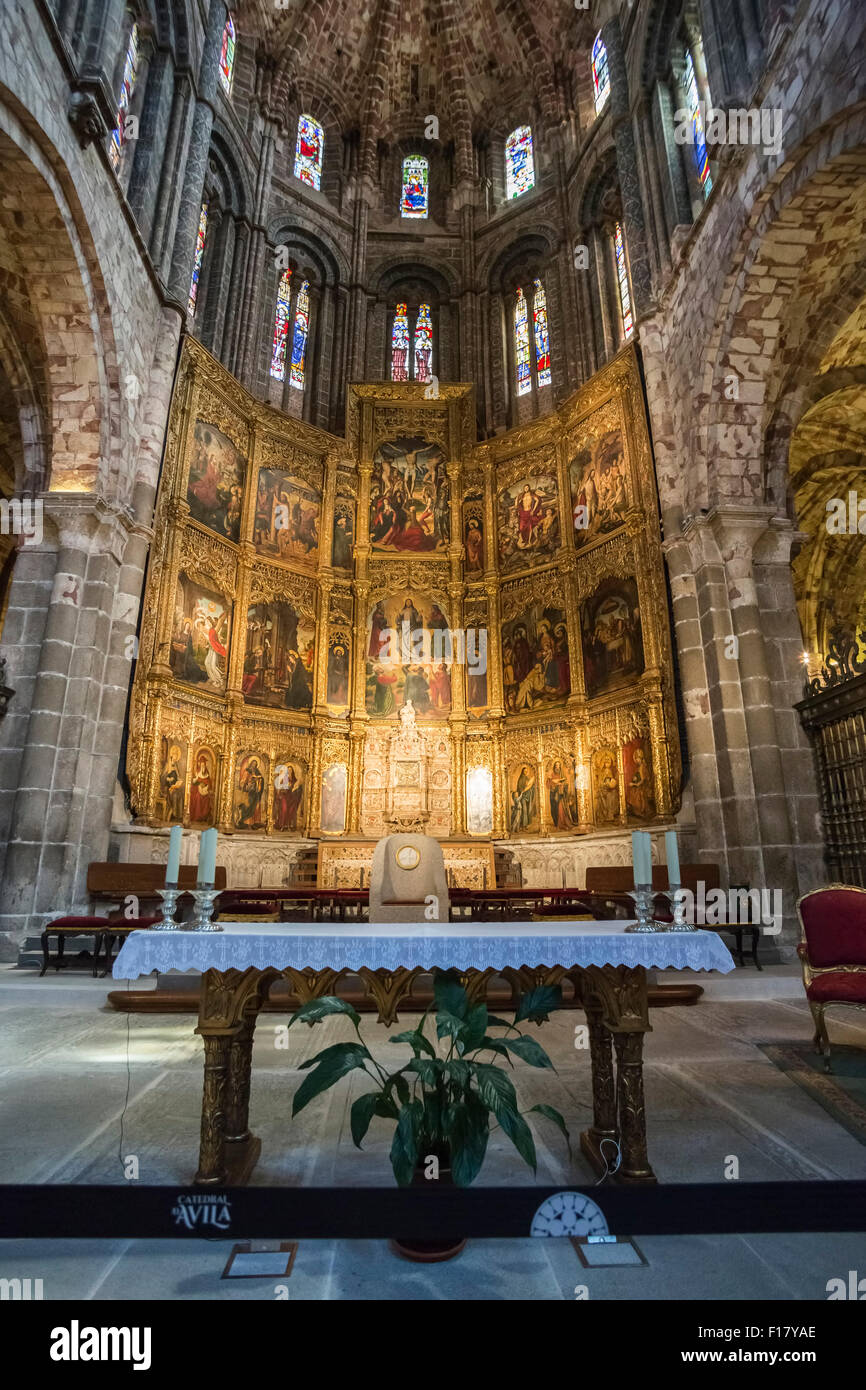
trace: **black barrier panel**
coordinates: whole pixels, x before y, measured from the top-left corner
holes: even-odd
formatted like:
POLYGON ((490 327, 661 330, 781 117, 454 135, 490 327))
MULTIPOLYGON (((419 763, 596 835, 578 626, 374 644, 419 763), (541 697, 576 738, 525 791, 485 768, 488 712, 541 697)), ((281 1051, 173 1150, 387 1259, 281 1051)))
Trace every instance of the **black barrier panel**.
POLYGON ((866 1181, 820 1181, 775 1183, 682 1184, 647 1187, 505 1187, 443 1188, 432 1182, 427 1189, 324 1187, 235 1187, 217 1188, 154 1186, 0 1185, 0 1238, 216 1237, 269 1238, 277 1232, 294 1239, 342 1238, 347 1239, 391 1238, 528 1237, 535 1214, 545 1201, 563 1193, 579 1193, 600 1208, 611 1234, 630 1236, 866 1231, 866 1181))

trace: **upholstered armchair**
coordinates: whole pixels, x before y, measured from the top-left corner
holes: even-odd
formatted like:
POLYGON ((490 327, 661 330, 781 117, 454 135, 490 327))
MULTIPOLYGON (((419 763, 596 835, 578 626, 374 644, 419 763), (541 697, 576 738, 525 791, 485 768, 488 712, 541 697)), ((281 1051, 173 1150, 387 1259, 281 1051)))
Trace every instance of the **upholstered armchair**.
POLYGON ((802 965, 805 991, 815 1024, 815 1049, 824 1055, 826 1071, 830 1072, 830 1045, 823 1012, 830 1005, 845 1005, 866 1010, 866 889, 838 884, 808 892, 797 902, 802 937, 797 951, 802 965))

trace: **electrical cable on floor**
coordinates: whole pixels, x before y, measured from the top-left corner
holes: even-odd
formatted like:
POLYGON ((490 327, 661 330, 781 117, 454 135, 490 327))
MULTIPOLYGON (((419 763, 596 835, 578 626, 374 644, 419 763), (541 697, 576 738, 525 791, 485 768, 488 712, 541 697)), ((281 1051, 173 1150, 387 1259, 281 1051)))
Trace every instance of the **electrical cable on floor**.
POLYGON ((619 1142, 615 1139, 609 1136, 601 1140, 599 1144, 599 1151, 605 1164, 605 1171, 597 1181, 595 1185, 600 1185, 615 1174, 619 1169, 622 1157, 619 1142), (612 1144, 616 1152, 616 1160, 614 1166, 611 1167, 605 1154, 604 1150, 605 1144, 612 1144))
MULTIPOLYGON (((125 1178, 123 1151, 124 1143, 124 1119, 128 1108, 131 1085, 131 1063, 130 1059, 131 1037, 131 1011, 126 1009, 126 1067, 127 1079, 126 1092, 120 1118, 120 1127, 118 1149, 118 1159, 125 1178)), ((126 985, 128 994, 130 990, 131 981, 127 980, 126 985)))

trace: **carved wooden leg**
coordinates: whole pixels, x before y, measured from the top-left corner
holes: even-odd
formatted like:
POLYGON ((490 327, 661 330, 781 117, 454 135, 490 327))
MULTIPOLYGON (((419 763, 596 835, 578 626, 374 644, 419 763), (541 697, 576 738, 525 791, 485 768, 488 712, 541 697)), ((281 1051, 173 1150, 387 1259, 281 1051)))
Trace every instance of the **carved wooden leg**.
POLYGON ((247 1130, 252 1040, 255 1017, 271 983, 279 972, 275 970, 206 970, 202 979, 197 1032, 202 1036, 204 1045, 204 1079, 202 1103, 199 1167, 194 1180, 197 1185, 213 1186, 229 1182, 240 1183, 247 1180, 258 1157, 262 1145, 247 1130), (226 1138, 233 1140, 227 1150, 226 1138))
POLYGON ((617 1059, 617 1101, 622 1159, 618 1175, 621 1181, 629 1183, 654 1183, 656 1179, 647 1156, 646 1121, 642 1067, 643 1031, 617 1032, 613 1036, 617 1059))
POLYGON ((198 1185, 220 1185, 226 1182, 224 1147, 226 1117, 225 1110, 226 1086, 228 1077, 231 1040, 230 1035, 204 1035, 204 1080, 202 1102, 199 1165, 194 1181, 198 1185))
POLYGON ((254 1032, 256 1017, 245 1017, 240 1029, 231 1041, 229 1059, 226 1110, 226 1127, 225 1140, 229 1143, 246 1142, 250 1137, 248 1124, 251 1078, 251 1066, 254 1032))
POLYGON ((584 1004, 589 1034, 593 1103, 593 1125, 579 1137, 581 1149, 597 1172, 602 1175, 615 1162, 616 1152, 612 1144, 603 1144, 604 1140, 618 1141, 616 1094, 612 1057, 611 1034, 602 1021, 602 1004, 587 985, 584 990, 584 1004))
POLYGON ((383 969, 372 970, 362 966, 357 973, 364 983, 366 994, 376 1003, 378 1010, 378 1021, 390 1027, 398 1018, 397 1009, 401 1000, 411 992, 411 987, 416 977, 424 972, 418 967, 411 970, 401 969, 393 972, 383 969))
POLYGON ((344 970, 336 971, 329 969, 318 971, 307 968, 299 970, 290 967, 281 972, 291 983, 294 992, 302 1005, 315 999, 334 994, 339 980, 348 972, 344 970))

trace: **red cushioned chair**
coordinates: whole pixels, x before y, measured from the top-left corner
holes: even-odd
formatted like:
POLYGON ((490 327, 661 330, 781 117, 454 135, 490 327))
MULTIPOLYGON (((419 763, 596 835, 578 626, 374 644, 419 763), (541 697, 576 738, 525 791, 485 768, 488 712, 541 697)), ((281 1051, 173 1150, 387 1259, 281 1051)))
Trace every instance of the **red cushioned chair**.
POLYGON ((797 951, 802 964, 805 991, 816 1027, 815 1050, 823 1053, 826 1071, 830 1071, 830 1044, 824 1017, 825 1008, 836 1003, 866 1010, 866 889, 838 884, 808 892, 797 902, 802 937, 797 951))
POLYGON ((112 952, 115 942, 119 939, 124 942, 131 931, 145 929, 162 920, 162 914, 129 918, 124 917, 112 918, 105 923, 102 934, 105 953, 105 961, 102 973, 103 978, 107 975, 112 963, 112 952))

